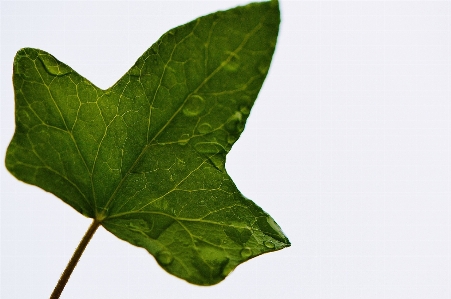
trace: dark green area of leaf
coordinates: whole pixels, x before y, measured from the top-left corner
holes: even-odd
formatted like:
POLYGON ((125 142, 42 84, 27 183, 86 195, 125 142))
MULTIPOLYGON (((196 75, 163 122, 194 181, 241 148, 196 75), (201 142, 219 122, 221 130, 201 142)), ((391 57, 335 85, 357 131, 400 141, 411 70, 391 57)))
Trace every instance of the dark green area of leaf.
POLYGON ((166 33, 138 59, 131 69, 111 88, 103 91, 45 51, 28 48, 20 50, 15 57, 13 79, 16 101, 16 131, 7 151, 6 164, 9 171, 19 179, 53 193, 85 216, 97 219, 109 231, 118 237, 150 252, 164 269, 181 278, 198 285, 210 285, 219 282, 239 264, 255 256, 289 246, 289 242, 273 219, 239 192, 224 168, 226 155, 243 130, 251 108, 267 74, 276 43, 280 19, 277 2, 263 2, 207 15, 166 33))

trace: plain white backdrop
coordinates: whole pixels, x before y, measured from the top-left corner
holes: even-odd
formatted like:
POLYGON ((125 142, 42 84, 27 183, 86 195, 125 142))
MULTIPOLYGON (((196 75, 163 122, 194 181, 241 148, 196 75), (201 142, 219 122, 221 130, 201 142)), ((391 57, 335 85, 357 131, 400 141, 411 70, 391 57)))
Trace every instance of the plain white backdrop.
MULTIPOLYGON (((63 293, 63 298, 338 298, 451 298, 451 1, 437 1, 287 1, 281 0, 282 21, 278 44, 269 74, 241 137, 228 156, 226 167, 239 189, 276 219, 292 243, 292 247, 255 258, 241 265, 223 283, 210 287, 198 287, 167 274, 146 251, 128 244, 100 228, 88 246, 63 293)), ((1 2, 1 81, 0 94, 1 116, 1 154, 2 160, 14 130, 14 98, 11 80, 13 57, 21 47, 35 47, 49 52, 101 88, 108 88, 130 68, 138 57, 166 31, 205 14, 248 3, 231 1, 101 1, 1 2)), ((21 183, 11 176, 1 165, 1 298, 45 298, 49 296, 74 250, 91 222, 54 196, 35 187, 21 183)))

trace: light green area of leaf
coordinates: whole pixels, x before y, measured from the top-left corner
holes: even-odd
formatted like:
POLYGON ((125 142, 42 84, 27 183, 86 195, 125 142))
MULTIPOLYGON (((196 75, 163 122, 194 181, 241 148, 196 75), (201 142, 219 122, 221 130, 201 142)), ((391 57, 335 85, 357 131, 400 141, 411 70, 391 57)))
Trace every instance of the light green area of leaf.
POLYGON ((210 285, 220 282, 239 264, 258 255, 288 247, 290 243, 274 220, 259 207, 239 192, 224 168, 226 155, 243 130, 251 109, 268 71, 276 43, 280 19, 277 1, 252 4, 205 16, 169 31, 144 53, 124 76, 108 90, 101 90, 69 67, 44 51, 28 48, 20 50, 15 57, 13 78, 16 104, 16 131, 7 151, 6 164, 9 171, 19 179, 53 193, 85 216, 97 219, 109 231, 118 237, 149 251, 166 271, 195 284, 210 285))

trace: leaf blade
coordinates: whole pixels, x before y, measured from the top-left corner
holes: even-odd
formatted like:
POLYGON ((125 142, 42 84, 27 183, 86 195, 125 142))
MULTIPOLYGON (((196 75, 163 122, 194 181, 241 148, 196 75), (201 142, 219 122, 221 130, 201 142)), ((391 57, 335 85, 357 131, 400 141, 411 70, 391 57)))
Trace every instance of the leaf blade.
POLYGON ((258 255, 290 246, 289 242, 273 219, 259 207, 240 193, 224 168, 226 155, 243 130, 251 109, 266 76, 275 47, 280 19, 277 2, 256 3, 203 17, 169 31, 138 59, 134 66, 115 84, 107 90, 100 89, 46 52, 35 49, 22 49, 16 56, 13 79, 16 95, 16 132, 7 152, 6 163, 8 169, 19 179, 53 193, 84 215, 101 221, 103 226, 119 238, 149 251, 166 271, 194 284, 211 285, 223 280, 238 264, 258 255))

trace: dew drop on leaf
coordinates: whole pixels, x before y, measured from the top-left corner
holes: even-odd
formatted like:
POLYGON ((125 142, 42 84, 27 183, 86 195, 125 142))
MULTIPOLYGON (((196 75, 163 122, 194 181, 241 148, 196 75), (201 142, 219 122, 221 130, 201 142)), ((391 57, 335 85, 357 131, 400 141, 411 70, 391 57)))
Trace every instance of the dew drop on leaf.
POLYGON ((240 112, 245 115, 248 115, 250 112, 250 110, 248 106, 244 106, 240 107, 240 112))
POLYGON ((224 170, 225 168, 225 158, 220 155, 214 155, 209 157, 209 161, 219 170, 224 170))
POLYGON ((281 229, 274 221, 271 217, 267 217, 267 219, 266 219, 269 224, 274 230, 275 231, 282 237, 284 236, 284 235, 281 229))
POLYGON ((210 124, 206 123, 203 123, 199 125, 197 129, 199 133, 203 134, 208 133, 212 131, 212 128, 210 124))
POLYGON ((58 62, 53 56, 46 54, 42 55, 37 56, 42 63, 49 74, 56 76, 61 76, 69 73, 73 70, 72 69, 66 65, 63 64, 58 62))
POLYGON ((168 265, 172 263, 174 258, 173 258, 172 254, 168 251, 162 251, 158 253, 156 257, 157 261, 162 265, 168 265))
POLYGON ((274 243, 270 241, 265 241, 264 243, 265 247, 266 247, 270 249, 271 249, 275 247, 274 243))
POLYGON ((225 277, 231 273, 234 269, 234 265, 230 263, 226 264, 228 265, 225 265, 222 271, 222 275, 225 277))
POLYGON ((237 71, 240 65, 239 62, 239 58, 237 54, 233 53, 227 53, 231 55, 233 55, 232 56, 229 61, 225 61, 224 64, 224 69, 228 71, 233 72, 237 71))
POLYGON ((242 249, 240 253, 243 258, 249 258, 252 254, 252 250, 248 247, 246 247, 242 249))
POLYGON ((195 145, 195 149, 200 153, 207 154, 215 154, 220 152, 220 145, 216 143, 210 142, 200 142, 195 145))
POLYGON ((134 76, 140 76, 141 74, 141 70, 135 65, 129 70, 128 74, 129 72, 129 75, 134 76))
POLYGON ((188 143, 189 139, 189 134, 182 134, 179 139, 178 142, 178 144, 182 145, 186 145, 188 143))
POLYGON ((260 217, 257 219, 257 223, 262 232, 267 235, 281 242, 286 242, 287 240, 279 226, 274 221, 271 217, 267 216, 269 217, 260 217))
POLYGON ((233 133, 236 132, 241 132, 244 130, 243 116, 241 112, 237 111, 227 120, 227 121, 225 125, 225 129, 229 132, 233 133))
POLYGON ((185 104, 183 109, 183 113, 187 116, 196 116, 198 115, 204 110, 205 106, 205 99, 198 95, 190 95, 185 104))
POLYGON ((241 122, 242 120, 242 116, 241 112, 237 111, 236 111, 232 117, 230 118, 235 119, 241 122))

